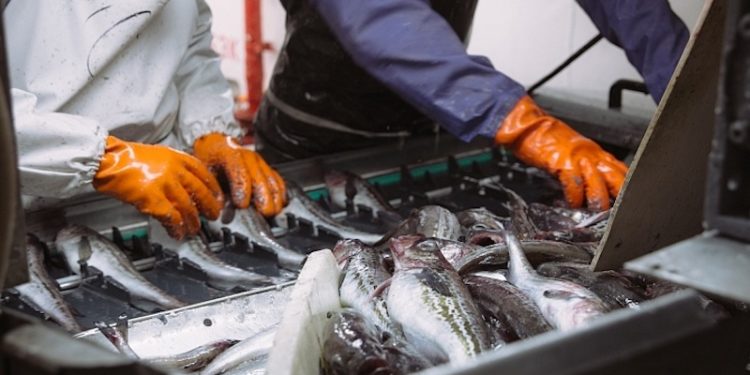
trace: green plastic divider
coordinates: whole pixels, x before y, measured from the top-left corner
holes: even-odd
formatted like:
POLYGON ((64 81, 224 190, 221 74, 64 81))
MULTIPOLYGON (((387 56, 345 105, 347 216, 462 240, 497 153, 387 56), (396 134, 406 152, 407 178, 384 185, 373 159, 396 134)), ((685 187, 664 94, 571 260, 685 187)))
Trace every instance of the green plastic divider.
MULTIPOLYGON (((432 174, 440 174, 448 172, 448 162, 438 162, 413 168, 409 171, 412 177, 417 179, 424 177, 427 173, 432 174)), ((369 178, 368 181, 371 185, 388 186, 398 184, 401 180, 401 176, 400 172, 394 172, 369 178)), ((492 152, 484 152, 479 154, 465 157, 457 159, 457 162, 460 167, 466 167, 470 166, 474 163, 480 164, 492 162, 492 152)), ((305 192, 309 197, 316 201, 328 196, 328 190, 324 187, 305 192)))
POLYGON ((128 241, 134 238, 146 238, 148 234, 148 228, 142 228, 140 229, 130 230, 120 234, 122 234, 122 236, 123 240, 128 241))

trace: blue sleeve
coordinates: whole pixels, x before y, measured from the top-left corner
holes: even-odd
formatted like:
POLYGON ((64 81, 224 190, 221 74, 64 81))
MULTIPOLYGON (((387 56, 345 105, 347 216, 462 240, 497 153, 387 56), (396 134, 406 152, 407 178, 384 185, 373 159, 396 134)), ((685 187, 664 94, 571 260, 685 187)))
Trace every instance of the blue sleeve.
POLYGON ((578 0, 578 4, 582 7, 605 38, 624 49, 628 59, 641 74, 654 100, 658 103, 665 91, 690 35, 686 26, 672 10, 667 0, 578 0))
POLYGON ((488 58, 468 55, 463 44, 447 22, 431 8, 429 0, 310 0, 311 4, 321 15, 337 38, 357 64, 420 111, 438 123, 449 132, 466 142, 479 135, 493 138, 500 123, 525 93, 525 89, 518 83, 494 69, 488 58))

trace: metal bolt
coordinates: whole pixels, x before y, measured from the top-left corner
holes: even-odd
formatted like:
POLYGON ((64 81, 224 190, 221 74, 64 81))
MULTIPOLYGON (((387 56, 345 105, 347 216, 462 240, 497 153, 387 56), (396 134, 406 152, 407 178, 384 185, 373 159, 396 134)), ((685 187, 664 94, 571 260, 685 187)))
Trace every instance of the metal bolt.
POLYGON ((736 176, 734 177, 730 177, 727 182, 727 189, 732 192, 735 192, 739 190, 740 183, 738 178, 736 176))
POLYGON ((728 136, 731 141, 737 144, 742 144, 746 142, 748 138, 748 133, 750 126, 747 121, 743 120, 738 120, 729 125, 729 132, 728 136))

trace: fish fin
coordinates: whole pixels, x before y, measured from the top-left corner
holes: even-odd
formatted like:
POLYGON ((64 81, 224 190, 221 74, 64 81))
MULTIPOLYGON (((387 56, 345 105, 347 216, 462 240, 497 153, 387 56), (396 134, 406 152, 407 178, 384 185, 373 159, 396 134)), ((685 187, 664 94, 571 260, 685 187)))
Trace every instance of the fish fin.
POLYGON ((383 294, 384 291, 389 287, 391 283, 393 278, 392 277, 385 280, 374 290, 370 293, 369 298, 371 300, 372 300, 383 294))
POLYGON ((542 295, 547 298, 553 299, 557 299, 566 300, 576 298, 581 298, 578 294, 568 291, 557 289, 559 290, 545 290, 542 295))

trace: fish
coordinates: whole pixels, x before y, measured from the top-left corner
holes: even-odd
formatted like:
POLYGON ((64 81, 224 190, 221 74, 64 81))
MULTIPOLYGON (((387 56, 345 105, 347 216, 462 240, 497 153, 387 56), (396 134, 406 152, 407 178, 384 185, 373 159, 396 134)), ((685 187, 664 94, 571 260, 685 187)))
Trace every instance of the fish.
POLYGON ((152 365, 161 366, 189 371, 198 371, 214 361, 217 357, 235 346, 240 341, 229 339, 225 339, 202 345, 186 352, 170 356, 149 358, 143 358, 144 361, 152 365))
MULTIPOLYGON (((574 262, 585 264, 589 264, 592 259, 592 255, 584 249, 575 245, 563 242, 543 240, 521 240, 520 242, 523 247, 527 260, 534 264, 557 261, 574 262)), ((465 274, 484 264, 489 264, 499 266, 505 265, 509 259, 509 246, 504 242, 482 247, 477 246, 474 251, 466 253, 454 261, 454 268, 461 274, 465 274)))
POLYGON ((91 229, 80 225, 71 225, 61 230, 56 236, 56 247, 63 254, 69 268, 77 275, 84 276, 80 267, 83 263, 98 270, 105 276, 110 278, 118 283, 129 293, 131 305, 150 312, 156 308, 167 309, 173 309, 185 306, 185 303, 170 295, 147 280, 138 272, 124 253, 110 240, 91 229))
POLYGON ((207 276, 207 284, 221 290, 231 290, 237 287, 249 288, 263 286, 274 285, 274 281, 269 277, 252 272, 227 264, 213 253, 200 236, 193 236, 181 242, 175 250, 179 258, 183 261, 187 260, 199 267, 207 276))
POLYGON ((259 357, 255 360, 246 361, 220 374, 224 375, 265 375, 268 358, 268 355, 259 357))
POLYGON ((370 374, 405 374, 420 371, 432 365, 429 361, 410 349, 407 343, 393 341, 393 337, 384 336, 382 331, 374 324, 353 309, 344 309, 340 311, 329 313, 330 318, 322 351, 321 362, 322 373, 327 375, 370 374))
POLYGON ((390 238, 407 235, 420 235, 427 238, 435 238, 456 241, 461 237, 461 225, 456 216, 450 211, 440 206, 434 205, 429 205, 413 210, 407 219, 402 222, 399 226, 389 237, 390 238))
POLYGON ((363 206, 369 208, 376 217, 387 223, 400 223, 403 219, 399 213, 378 193, 374 187, 358 176, 350 172, 330 171, 324 175, 324 180, 329 193, 330 201, 336 206, 342 209, 347 208, 347 202, 352 202, 355 213, 359 206, 363 206))
POLYGON ((388 311, 392 319, 401 326, 408 342, 415 346, 416 350, 429 359, 438 362, 447 359, 455 363, 465 362, 491 347, 490 337, 478 308, 460 277, 439 251, 430 246, 424 249, 419 244, 421 236, 402 236, 390 240, 390 246, 393 253, 395 269, 386 298, 388 311))
POLYGON ((538 228, 544 231, 555 231, 568 230, 574 228, 582 218, 579 219, 577 213, 583 210, 568 210, 569 215, 564 214, 552 207, 538 203, 531 203, 529 206, 529 216, 538 228))
POLYGON ((505 205, 512 215, 510 217, 511 229, 516 237, 522 240, 527 239, 534 239, 539 229, 530 217, 528 204, 526 202, 522 197, 512 190, 498 183, 494 183, 493 185, 506 193, 508 200, 505 205))
POLYGON ((201 375, 211 375, 222 374, 248 362, 265 362, 271 350, 278 325, 273 325, 241 341, 229 349, 219 355, 201 371, 201 375))
POLYGON ((595 272, 590 270, 587 265, 580 264, 558 263, 552 262, 542 264, 537 268, 537 272, 543 276, 570 281, 587 288, 595 294, 607 304, 610 309, 624 308, 639 309, 641 303, 646 300, 645 291, 634 283, 629 279, 615 271, 607 271, 595 272))
POLYGON ((219 219, 208 223, 209 230, 219 233, 224 226, 233 232, 238 233, 246 237, 251 241, 273 252, 277 257, 280 266, 287 269, 295 271, 301 268, 306 258, 306 256, 282 244, 275 238, 269 225, 265 218, 252 208, 242 209, 235 209, 230 203, 223 209, 219 219))
POLYGON ((110 326, 103 322, 98 321, 93 323, 104 337, 114 345, 118 351, 127 357, 136 360, 140 360, 152 365, 190 371, 197 371, 209 364, 223 352, 237 343, 239 341, 229 339, 216 341, 211 343, 199 346, 186 352, 168 356, 147 358, 137 355, 128 342, 126 328, 120 325, 110 326))
POLYGON ((501 218, 483 207, 480 208, 474 208, 461 211, 455 214, 466 234, 470 231, 491 229, 492 230, 503 230, 510 222, 505 218, 501 218))
POLYGON ((22 299, 28 301, 55 322, 68 332, 75 333, 80 332, 82 328, 75 318, 75 314, 68 304, 64 300, 62 294, 58 288, 56 281, 51 278, 46 269, 44 263, 44 253, 43 246, 39 239, 32 235, 26 235, 26 255, 29 278, 29 282, 19 285, 14 288, 21 296, 22 299))
POLYGON ((365 232, 336 221, 315 202, 307 196, 301 188, 295 184, 291 183, 287 185, 288 203, 287 205, 274 219, 277 225, 284 228, 289 228, 288 215, 309 221, 316 230, 321 228, 335 234, 343 239, 349 238, 353 239, 357 239, 367 244, 373 244, 381 240, 383 234, 365 232))
POLYGON ((343 264, 341 276, 340 293, 341 304, 345 307, 351 307, 384 330, 395 333, 400 333, 399 329, 395 327, 389 317, 383 294, 373 295, 378 287, 391 277, 384 264, 379 252, 355 239, 346 239, 338 242, 333 251, 339 264, 343 264))
POLYGON ((483 273, 465 275, 463 280, 475 301, 486 315, 490 317, 494 327, 498 332, 502 340, 507 343, 528 338, 552 330, 552 326, 548 323, 533 301, 519 289, 508 282, 501 280, 497 277, 488 277, 483 273))
POLYGON ((508 266, 509 271, 508 280, 533 300, 545 318, 553 327, 565 331, 583 326, 608 311, 606 304, 596 295, 584 287, 569 281, 553 279, 539 275, 533 268, 524 254, 523 246, 512 232, 506 232, 506 242, 508 246, 510 260, 508 266))
POLYGON ((536 234, 535 238, 561 241, 580 242, 598 242, 603 236, 609 215, 609 210, 598 213, 595 213, 579 209, 571 209, 559 207, 552 207, 537 203, 533 203, 529 205, 529 214, 532 220, 537 226, 539 230, 536 234))
POLYGON ((453 241, 444 239, 432 238, 427 238, 420 241, 420 246, 422 247, 431 246, 440 251, 443 256, 451 265, 455 270, 460 264, 461 260, 476 252, 481 251, 478 246, 458 241, 453 241))

